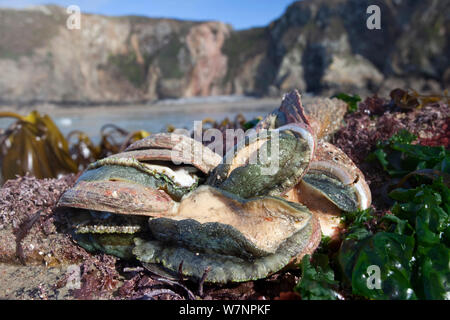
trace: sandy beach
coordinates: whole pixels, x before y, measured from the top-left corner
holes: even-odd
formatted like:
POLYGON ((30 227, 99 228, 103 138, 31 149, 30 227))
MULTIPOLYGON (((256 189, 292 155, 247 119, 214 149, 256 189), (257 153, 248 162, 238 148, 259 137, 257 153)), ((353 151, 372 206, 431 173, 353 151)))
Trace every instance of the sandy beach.
MULTIPOLYGON (((243 97, 238 98, 226 97, 213 99, 209 98, 160 101, 155 103, 130 105, 110 105, 88 106, 74 105, 60 106, 52 104, 37 104, 33 106, 19 107, 0 105, 0 111, 10 111, 25 115, 33 110, 50 115, 63 134, 66 135, 73 130, 80 130, 86 133, 96 143, 100 138, 100 130, 103 125, 114 124, 128 131, 143 130, 151 132, 165 132, 169 124, 177 128, 192 128, 194 121, 200 121, 206 118, 210 118, 216 121, 221 121, 228 117, 231 121, 240 113, 248 120, 261 116, 278 107, 280 102, 280 98, 264 98, 260 99, 243 97)), ((0 128, 6 128, 15 120, 11 118, 0 118, 0 128)))

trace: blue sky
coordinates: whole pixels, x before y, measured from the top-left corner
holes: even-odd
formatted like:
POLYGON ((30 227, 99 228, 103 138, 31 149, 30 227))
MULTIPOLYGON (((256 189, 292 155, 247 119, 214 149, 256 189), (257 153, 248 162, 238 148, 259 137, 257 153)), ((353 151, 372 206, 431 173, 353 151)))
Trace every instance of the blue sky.
POLYGON ((51 3, 66 7, 70 5, 78 5, 82 12, 91 13, 97 13, 107 15, 140 15, 152 17, 166 17, 190 20, 216 20, 230 23, 236 29, 243 29, 251 27, 266 25, 283 14, 285 8, 294 0, 178 0, 65 0, 0 0, 0 7, 9 7, 20 8, 32 5, 51 3))

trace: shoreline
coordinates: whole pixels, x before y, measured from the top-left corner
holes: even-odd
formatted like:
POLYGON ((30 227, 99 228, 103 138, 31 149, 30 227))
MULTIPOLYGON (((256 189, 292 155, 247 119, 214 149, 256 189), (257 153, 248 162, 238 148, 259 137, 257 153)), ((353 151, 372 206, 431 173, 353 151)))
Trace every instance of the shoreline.
MULTIPOLYGON (((248 121, 268 113, 279 107, 280 99, 270 98, 261 99, 242 99, 231 101, 191 101, 180 103, 176 101, 168 101, 149 104, 118 106, 105 105, 92 107, 78 106, 63 107, 50 104, 46 104, 30 107, 23 107, 19 109, 9 106, 0 106, 0 112, 5 111, 13 112, 25 116, 35 109, 42 115, 49 115, 64 136, 75 130, 81 131, 88 135, 94 143, 99 143, 101 139, 101 128, 108 124, 114 124, 123 129, 130 132, 138 130, 144 130, 150 132, 165 132, 169 125, 176 128, 189 129, 193 127, 195 121, 201 121, 208 118, 219 122, 227 118, 233 121, 238 114, 242 114, 248 121)), ((0 118, 0 128, 6 129, 17 119, 11 118, 0 118)))
POLYGON ((87 111, 97 113, 95 112, 105 111, 113 113, 128 113, 131 111, 144 111, 152 113, 171 112, 176 112, 189 110, 189 112, 220 111, 240 112, 245 111, 265 110, 269 107, 277 108, 280 102, 280 98, 244 98, 242 99, 227 101, 220 101, 208 100, 202 101, 196 100, 183 102, 181 103, 176 100, 165 100, 149 103, 145 103, 127 104, 129 103, 89 105, 73 104, 64 105, 49 103, 44 103, 40 104, 23 106, 0 104, 0 111, 13 111, 20 114, 27 114, 33 110, 36 110, 41 113, 50 113, 57 115, 71 116, 87 111))

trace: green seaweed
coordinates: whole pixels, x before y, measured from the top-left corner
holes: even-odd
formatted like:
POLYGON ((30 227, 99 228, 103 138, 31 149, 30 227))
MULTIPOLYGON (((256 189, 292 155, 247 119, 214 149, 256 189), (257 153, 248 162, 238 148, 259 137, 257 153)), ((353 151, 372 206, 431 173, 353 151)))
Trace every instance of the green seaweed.
POLYGON ((377 228, 371 231, 367 227, 367 222, 372 219, 377 219, 368 211, 361 211, 345 215, 344 222, 350 226, 338 254, 338 260, 345 281, 351 285, 353 293, 370 299, 449 299, 450 288, 450 190, 444 182, 444 171, 448 172, 448 151, 440 147, 429 147, 411 144, 416 138, 405 130, 378 145, 383 152, 378 159, 388 173, 395 176, 409 174, 418 168, 432 168, 436 171, 442 170, 442 175, 438 174, 432 177, 432 181, 426 180, 415 188, 396 188, 388 194, 396 202, 391 209, 392 213, 378 219, 378 226, 382 222, 387 223, 387 229, 377 228), (381 286, 377 288, 370 287, 367 283, 369 276, 368 269, 371 265, 380 267, 381 286), (398 156, 391 158, 393 151, 397 152, 398 156))
POLYGON ((353 95, 353 96, 343 93, 339 93, 333 96, 333 98, 336 98, 342 100, 348 104, 348 112, 352 113, 353 112, 357 111, 358 107, 358 102, 362 101, 361 100, 360 96, 356 95, 353 95))
POLYGON ((298 292, 303 300, 337 300, 338 295, 335 289, 338 283, 335 279, 334 271, 330 267, 328 263, 328 257, 325 255, 319 255, 315 254, 316 261, 322 262, 315 266, 311 263, 311 259, 310 255, 305 255, 302 260, 300 266, 302 273, 301 279, 294 288, 294 291, 298 292), (318 256, 322 259, 317 259, 318 256))
POLYGON ((436 147, 424 146, 410 143, 415 141, 418 137, 405 130, 400 130, 397 134, 392 136, 389 140, 377 142, 377 148, 368 158, 369 161, 377 160, 386 172, 393 177, 402 177, 411 172, 424 169, 431 169, 440 171, 446 174, 450 174, 450 151, 446 150, 443 146, 436 147))

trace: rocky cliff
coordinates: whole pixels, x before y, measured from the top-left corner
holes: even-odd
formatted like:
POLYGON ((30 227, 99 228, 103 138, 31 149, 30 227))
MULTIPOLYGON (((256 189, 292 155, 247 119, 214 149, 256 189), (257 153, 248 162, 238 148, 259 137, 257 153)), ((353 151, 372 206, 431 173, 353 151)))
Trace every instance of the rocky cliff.
POLYGON ((195 22, 130 16, 117 18, 86 14, 81 15, 81 30, 70 30, 65 26, 68 15, 63 8, 47 6, 24 10, 0 9, 0 101, 29 102, 38 101, 99 103, 143 101, 166 98, 230 94, 272 95, 295 88, 305 91, 327 94, 342 91, 358 93, 375 92, 396 86, 411 86, 418 90, 441 91, 450 83, 449 49, 450 2, 435 0, 416 1, 412 0, 307 0, 291 4, 282 16, 267 27, 236 31, 222 22, 195 22), (366 29, 366 7, 375 3, 381 7, 381 30, 366 29))

